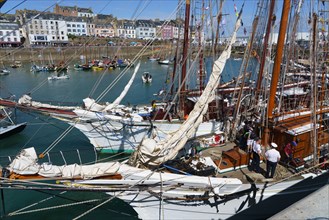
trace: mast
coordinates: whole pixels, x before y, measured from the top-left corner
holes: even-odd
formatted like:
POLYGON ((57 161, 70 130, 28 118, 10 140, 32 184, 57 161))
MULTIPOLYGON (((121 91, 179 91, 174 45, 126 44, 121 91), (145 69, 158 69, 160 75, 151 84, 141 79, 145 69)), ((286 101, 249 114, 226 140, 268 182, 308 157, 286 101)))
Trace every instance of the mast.
POLYGON ((313 146, 313 163, 316 164, 318 159, 317 148, 318 143, 317 142, 317 94, 317 73, 316 69, 317 63, 317 53, 316 49, 317 41, 317 24, 318 18, 316 14, 317 13, 313 13, 312 34, 312 44, 310 50, 310 58, 311 76, 312 74, 311 81, 311 85, 312 83, 311 90, 311 107, 310 105, 311 113, 311 119, 313 128, 311 134, 311 143, 313 146))
POLYGON ((260 93, 261 84, 263 77, 263 73, 265 65, 265 62, 268 50, 268 46, 269 38, 271 31, 273 17, 273 13, 275 4, 275 0, 270 0, 270 8, 269 12, 267 25, 266 29, 266 33, 264 39, 264 48, 262 52, 262 57, 260 65, 258 77, 256 87, 256 102, 258 99, 258 97, 260 93))
POLYGON ((217 16, 217 21, 216 34, 214 46, 213 45, 214 54, 216 54, 217 44, 218 44, 219 32, 219 28, 222 18, 223 14, 222 13, 222 9, 224 0, 220 0, 220 5, 219 10, 217 16))
POLYGON ((185 104, 184 106, 185 98, 185 94, 184 94, 186 89, 185 86, 185 82, 187 66, 187 57, 189 42, 189 36, 188 38, 189 30, 190 10, 190 0, 186 0, 185 13, 184 33, 183 53, 183 60, 181 78, 181 88, 180 95, 181 93, 180 100, 180 107, 184 114, 183 116, 185 116, 185 104))
POLYGON ((201 35, 203 30, 204 14, 204 0, 202 2, 202 11, 201 20, 199 28, 199 48, 200 52, 199 59, 199 85, 200 95, 204 88, 203 79, 204 70, 203 65, 203 57, 204 59, 203 52, 203 46, 201 42, 201 35))
MULTIPOLYGON (((282 57, 285 39, 286 32, 288 21, 288 17, 290 9, 290 0, 284 0, 281 18, 280 27, 277 46, 276 49, 276 53, 272 74, 271 84, 269 98, 267 109, 267 117, 270 121, 273 117, 273 113, 275 102, 275 97, 277 89, 278 80, 279 80, 282 57)), ((268 125, 267 123, 267 127, 265 127, 263 143, 266 145, 269 143, 269 130, 268 125)))

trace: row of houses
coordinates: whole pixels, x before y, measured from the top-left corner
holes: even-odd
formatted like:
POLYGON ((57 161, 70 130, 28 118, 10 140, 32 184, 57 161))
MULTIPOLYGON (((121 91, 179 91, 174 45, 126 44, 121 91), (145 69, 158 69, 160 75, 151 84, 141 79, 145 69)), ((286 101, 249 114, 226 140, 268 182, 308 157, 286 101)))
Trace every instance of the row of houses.
POLYGON ((27 44, 36 45, 64 45, 69 43, 69 36, 94 36, 107 38, 116 37, 122 38, 143 39, 147 40, 155 38, 161 40, 173 39, 178 38, 179 30, 179 26, 177 21, 143 20, 137 20, 133 21, 127 20, 118 20, 110 15, 97 15, 93 13, 91 9, 84 9, 76 7, 69 7, 56 5, 53 12, 42 12, 34 10, 17 10, 12 20, 0 20, 0 46, 18 46, 22 43, 20 38, 23 38, 27 44))

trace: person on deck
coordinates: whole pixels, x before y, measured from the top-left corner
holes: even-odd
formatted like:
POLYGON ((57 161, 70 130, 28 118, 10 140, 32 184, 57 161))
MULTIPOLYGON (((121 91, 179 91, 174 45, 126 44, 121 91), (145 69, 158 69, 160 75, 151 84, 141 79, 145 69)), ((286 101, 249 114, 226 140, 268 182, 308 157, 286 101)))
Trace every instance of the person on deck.
POLYGON ((271 149, 267 151, 266 150, 265 156, 267 160, 266 173, 266 178, 273 178, 274 176, 277 164, 279 161, 281 157, 280 153, 276 149, 278 145, 277 144, 272 142, 271 145, 271 149))
POLYGON ((260 173, 260 163, 261 149, 261 145, 260 143, 261 141, 259 137, 256 137, 252 145, 253 159, 252 157, 251 170, 252 170, 258 173, 260 173))
POLYGON ((285 146, 284 150, 286 157, 286 163, 288 164, 292 161, 293 157, 293 153, 296 146, 297 146, 297 142, 293 141, 289 143, 285 146))

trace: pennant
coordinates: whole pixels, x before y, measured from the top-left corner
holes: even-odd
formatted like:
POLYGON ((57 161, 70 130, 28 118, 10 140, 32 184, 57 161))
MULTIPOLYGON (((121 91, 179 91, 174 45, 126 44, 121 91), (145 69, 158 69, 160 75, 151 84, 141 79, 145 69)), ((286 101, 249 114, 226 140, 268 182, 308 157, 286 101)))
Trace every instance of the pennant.
POLYGON ((241 26, 243 26, 244 25, 242 19, 241 22, 241 26))
POLYGON ((234 12, 237 12, 237 7, 235 3, 234 6, 234 12))
POLYGON ((224 31, 220 34, 223 35, 224 35, 224 31))
POLYGON ((248 34, 247 33, 247 31, 245 27, 244 28, 244 35, 248 34))

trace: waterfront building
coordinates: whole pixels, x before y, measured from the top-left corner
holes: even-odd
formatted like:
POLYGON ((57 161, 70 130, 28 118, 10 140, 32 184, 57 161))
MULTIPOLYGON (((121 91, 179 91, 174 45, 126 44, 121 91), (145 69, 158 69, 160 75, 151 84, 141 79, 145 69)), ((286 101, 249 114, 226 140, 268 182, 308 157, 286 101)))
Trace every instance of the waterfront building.
POLYGON ((16 17, 20 25, 22 26, 23 34, 26 39, 26 44, 37 45, 51 45, 55 46, 60 45, 64 45, 68 44, 68 36, 66 22, 66 18, 61 15, 46 12, 41 14, 39 11, 31 10, 16 10, 16 17))
POLYGON ((95 29, 95 25, 96 27, 95 23, 91 22, 93 21, 88 21, 87 24, 87 36, 95 36, 96 34, 95 29))
POLYGON ((87 23, 83 18, 77 17, 66 17, 66 19, 67 33, 72 35, 79 36, 84 36, 88 34, 87 29, 87 23))
POLYGON ((61 6, 57 4, 56 4, 54 8, 54 12, 55 14, 59 14, 65 16, 82 17, 92 18, 96 16, 96 14, 94 14, 91 8, 82 8, 75 6, 61 6))
POLYGON ((0 47, 17 47, 21 45, 20 33, 18 24, 16 23, 11 22, 7 21, 0 21, 0 47))
POLYGON ((136 38, 140 39, 144 39, 146 40, 154 38, 156 34, 156 28, 152 20, 137 20, 136 23, 136 38))
POLYGON ((134 22, 133 21, 125 20, 119 20, 117 24, 117 36, 121 38, 136 38, 136 27, 134 22))
POLYGON ((96 36, 101 37, 114 37, 115 35, 115 31, 112 25, 110 24, 104 25, 106 24, 96 24, 95 27, 95 32, 96 36))

